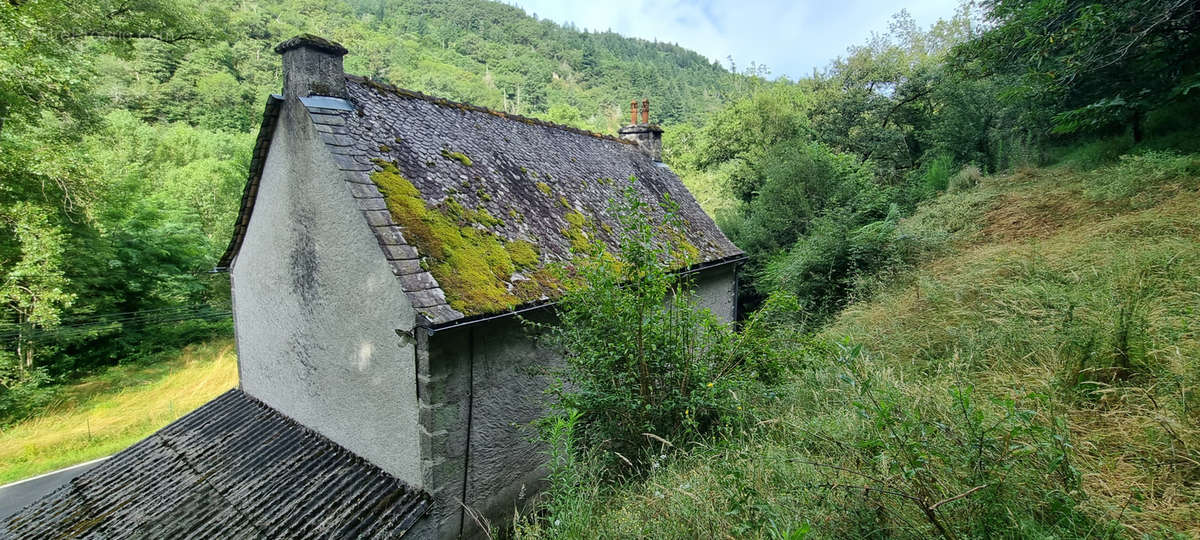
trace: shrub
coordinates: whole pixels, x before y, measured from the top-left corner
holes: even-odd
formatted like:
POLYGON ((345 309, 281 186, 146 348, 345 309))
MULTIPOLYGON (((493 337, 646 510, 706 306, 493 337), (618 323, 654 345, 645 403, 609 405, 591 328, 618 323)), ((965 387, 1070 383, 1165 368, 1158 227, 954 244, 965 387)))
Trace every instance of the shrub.
POLYGON ((541 434, 546 443, 545 453, 548 458, 548 487, 537 500, 541 514, 550 516, 551 520, 541 519, 537 512, 522 516, 518 513, 512 523, 512 538, 580 538, 590 536, 587 518, 601 494, 602 479, 594 452, 578 447, 580 426, 583 413, 577 410, 566 410, 564 414, 547 418, 542 427, 541 434))
POLYGON ((871 171, 857 157, 834 152, 819 144, 790 141, 771 148, 770 159, 764 166, 765 178, 753 200, 744 207, 744 219, 739 226, 729 232, 733 241, 753 257, 760 257, 789 247, 809 231, 814 220, 830 211, 845 210, 864 223, 883 217, 889 210, 890 191, 877 184, 871 171))
POLYGON ((17 359, 4 351, 0 351, 0 427, 7 426, 26 417, 31 413, 47 405, 54 397, 53 391, 45 386, 51 381, 44 368, 34 368, 23 371, 17 369, 17 359))
POLYGON ((1138 153, 1119 156, 1116 164, 1094 171, 1088 175, 1085 195, 1095 200, 1110 201, 1118 201, 1127 200, 1135 206, 1139 203, 1137 199, 1155 195, 1148 189, 1172 181, 1181 179, 1193 184, 1200 175, 1200 156, 1191 155, 1183 156, 1171 152, 1155 151, 1147 151, 1138 153))
POLYGON ((770 295, 760 307, 747 318, 737 339, 735 350, 748 374, 764 384, 773 385, 783 382, 798 358, 801 341, 796 337, 802 335, 809 322, 808 313, 802 309, 800 301, 796 296, 786 292, 777 292, 770 295))
POLYGON ((947 191, 952 192, 963 191, 974 187, 978 185, 983 175, 979 168, 974 165, 966 165, 949 179, 947 186, 947 191))
POLYGON ((949 180, 954 173, 954 166, 953 157, 946 155, 940 155, 931 160, 927 161, 920 171, 919 184, 923 191, 929 196, 946 190, 949 184, 949 180))
POLYGON ((1077 170, 1089 170, 1115 162, 1133 146, 1131 139, 1123 135, 1094 140, 1089 142, 1079 143, 1059 151, 1061 155, 1057 161, 1077 170))
POLYGON ((811 231, 790 250, 773 259, 767 266, 758 284, 764 293, 781 291, 796 295, 815 322, 821 322, 842 307, 851 296, 856 279, 860 276, 874 273, 899 262, 895 231, 898 220, 898 210, 893 208, 886 219, 856 227, 851 218, 843 213, 826 215, 814 221, 811 231))
MULTIPOLYGON (((735 334, 708 311, 696 307, 688 279, 672 272, 673 254, 681 251, 671 235, 656 235, 661 229, 632 185, 611 212, 619 221, 620 250, 615 259, 597 247, 577 265, 586 285, 565 295, 559 307, 560 323, 550 329, 549 340, 564 351, 565 363, 564 381, 552 389, 560 413, 579 412, 580 442, 584 448, 610 450, 611 460, 620 459, 640 471, 647 462, 641 453, 650 446, 677 445, 708 432, 737 415, 739 393, 749 376, 734 350, 735 334)), ((679 226, 671 208, 667 208, 665 227, 679 226)))

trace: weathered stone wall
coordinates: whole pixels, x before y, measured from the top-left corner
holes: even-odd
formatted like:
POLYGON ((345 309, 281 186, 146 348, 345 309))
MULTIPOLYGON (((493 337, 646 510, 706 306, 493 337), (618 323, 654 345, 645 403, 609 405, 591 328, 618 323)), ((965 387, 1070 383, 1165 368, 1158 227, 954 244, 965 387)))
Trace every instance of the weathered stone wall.
MULTIPOLYGON (((483 532, 471 517, 463 514, 464 504, 496 524, 510 518, 515 507, 522 508, 528 497, 542 489, 545 457, 529 423, 545 414, 545 391, 551 381, 548 371, 559 366, 562 358, 538 346, 523 324, 513 316, 424 335, 418 341, 418 379, 421 411, 422 447, 426 489, 434 497, 434 507, 422 526, 428 529, 418 535, 446 538, 478 536, 483 532)), ((552 309, 530 313, 530 318, 543 322, 552 322, 552 309)))
MULTIPOLYGON (((511 518, 515 509, 524 509, 530 497, 544 488, 546 457, 529 423, 544 415, 550 371, 561 367, 562 359, 551 351, 537 347, 536 339, 516 317, 507 317, 418 335, 418 391, 420 404, 421 444, 425 488, 434 498, 434 508, 413 535, 420 538, 480 537, 483 533, 474 520, 463 512, 464 504, 496 524, 511 518)), ((735 265, 727 265, 699 273, 696 277, 697 301, 725 321, 732 321, 736 314, 735 265)), ((545 323, 554 321, 552 308, 528 313, 526 317, 545 323)))
POLYGON ((231 269, 241 388, 285 415, 318 432, 414 487, 422 487, 415 377, 414 344, 399 337, 395 331, 413 329, 415 314, 331 155, 319 138, 305 108, 293 99, 283 105, 244 243, 231 269))

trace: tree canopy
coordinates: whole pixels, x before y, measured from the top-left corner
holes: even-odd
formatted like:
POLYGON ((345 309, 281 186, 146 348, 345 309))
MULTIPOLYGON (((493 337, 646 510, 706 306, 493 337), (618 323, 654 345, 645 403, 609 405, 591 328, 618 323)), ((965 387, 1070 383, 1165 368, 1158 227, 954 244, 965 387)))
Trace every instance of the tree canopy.
POLYGON ((1114 125, 1131 127, 1134 141, 1141 141, 1144 113, 1200 89, 1200 2, 1189 0, 1132 0, 1099 2, 1090 0, 986 0, 982 4, 989 28, 976 39, 962 45, 957 52, 961 60, 984 73, 1007 73, 1015 76, 1006 88, 1009 98, 1031 101, 1054 112, 1053 129, 1060 133, 1100 130, 1114 125))

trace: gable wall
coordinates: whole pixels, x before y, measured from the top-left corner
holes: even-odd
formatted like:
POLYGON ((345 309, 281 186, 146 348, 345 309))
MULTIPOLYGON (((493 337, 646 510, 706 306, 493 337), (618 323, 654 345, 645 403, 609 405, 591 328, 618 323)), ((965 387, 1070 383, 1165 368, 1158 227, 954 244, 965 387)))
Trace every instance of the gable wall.
POLYGON ((412 486, 422 487, 419 459, 414 342, 395 333, 413 329, 415 313, 325 145, 320 141, 306 109, 293 99, 283 105, 245 239, 231 269, 241 388, 285 415, 318 432, 412 486))

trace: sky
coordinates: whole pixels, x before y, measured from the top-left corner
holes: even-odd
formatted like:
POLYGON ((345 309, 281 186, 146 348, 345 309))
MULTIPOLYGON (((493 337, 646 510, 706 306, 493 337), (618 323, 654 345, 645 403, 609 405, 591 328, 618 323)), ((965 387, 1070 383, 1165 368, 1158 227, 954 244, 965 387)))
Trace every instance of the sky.
POLYGON ((814 68, 824 69, 835 57, 844 56, 847 46, 864 43, 872 32, 886 32, 891 16, 905 8, 922 28, 927 28, 939 19, 951 17, 960 0, 718 0, 504 0, 542 18, 561 23, 573 22, 580 30, 611 30, 626 36, 676 43, 729 66, 726 58, 732 56, 740 72, 751 62, 767 65, 772 78, 785 75, 793 79, 812 74, 814 68))

